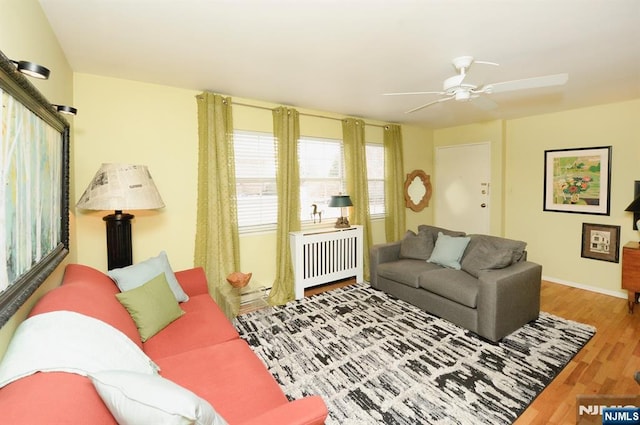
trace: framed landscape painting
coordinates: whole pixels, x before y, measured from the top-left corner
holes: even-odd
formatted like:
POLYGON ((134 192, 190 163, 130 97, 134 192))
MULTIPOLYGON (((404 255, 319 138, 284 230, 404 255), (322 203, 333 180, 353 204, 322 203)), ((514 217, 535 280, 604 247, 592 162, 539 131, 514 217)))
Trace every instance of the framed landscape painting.
POLYGON ((545 150, 544 179, 544 211, 606 215, 610 215, 610 197, 611 157, 612 149, 610 145, 605 147, 582 148, 551 150, 545 150))

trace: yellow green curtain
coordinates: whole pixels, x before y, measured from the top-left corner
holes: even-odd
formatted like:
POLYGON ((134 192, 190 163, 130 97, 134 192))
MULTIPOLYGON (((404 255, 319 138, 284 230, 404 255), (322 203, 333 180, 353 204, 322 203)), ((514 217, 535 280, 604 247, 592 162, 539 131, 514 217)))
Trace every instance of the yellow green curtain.
POLYGON ((401 127, 398 125, 388 125, 384 127, 384 135, 383 140, 385 159, 385 233, 387 242, 396 241, 401 239, 406 231, 406 223, 404 193, 404 177, 403 156, 401 127))
POLYGON ((277 152, 277 170, 276 175, 278 199, 276 263, 276 276, 269 297, 269 301, 271 305, 284 304, 295 299, 294 280, 294 275, 289 242, 289 231, 300 231, 300 186, 298 152, 298 141, 300 133, 299 124, 299 114, 295 109, 280 107, 273 110, 273 123, 275 140, 277 152))
POLYGON ((233 128, 231 98, 211 93, 205 92, 197 96, 199 148, 198 171, 198 196, 194 264, 203 267, 207 276, 211 295, 227 316, 231 318, 238 314, 239 306, 239 293, 227 283, 226 276, 232 272, 239 271, 239 242, 237 216, 235 170, 233 143, 233 128))
POLYGON ((345 168, 347 192, 351 199, 353 204, 350 220, 351 224, 363 225, 363 274, 365 280, 369 281, 369 250, 372 238, 371 234, 366 157, 365 132, 365 124, 363 120, 349 118, 342 121, 344 149, 345 168))

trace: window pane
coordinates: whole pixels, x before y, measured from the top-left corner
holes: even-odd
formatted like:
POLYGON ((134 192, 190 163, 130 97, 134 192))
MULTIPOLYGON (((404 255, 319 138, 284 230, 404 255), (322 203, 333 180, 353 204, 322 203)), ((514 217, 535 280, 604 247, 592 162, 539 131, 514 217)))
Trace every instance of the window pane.
POLYGON ((275 225, 277 218, 276 161, 274 139, 270 133, 263 133, 239 131, 234 131, 234 150, 235 156, 238 221, 240 229, 255 226, 275 225))
POLYGON ((314 218, 319 219, 319 215, 313 216, 314 206, 316 211, 321 213, 322 219, 336 218, 340 216, 340 208, 328 208, 330 197, 344 192, 344 169, 342 149, 342 141, 333 139, 320 139, 304 137, 299 140, 300 188, 301 208, 301 221, 313 221, 314 218))
POLYGON ((384 146, 380 144, 367 143, 366 146, 366 156, 368 180, 369 201, 370 215, 373 216, 385 215, 384 177, 384 146))

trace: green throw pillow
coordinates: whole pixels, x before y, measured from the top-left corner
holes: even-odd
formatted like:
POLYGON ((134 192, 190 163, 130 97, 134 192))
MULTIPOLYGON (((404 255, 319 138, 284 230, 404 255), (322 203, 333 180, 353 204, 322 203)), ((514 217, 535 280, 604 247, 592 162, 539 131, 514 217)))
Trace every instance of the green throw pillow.
POLYGON ((144 284, 134 289, 116 294, 117 299, 126 308, 136 324, 143 342, 150 338, 172 322, 184 314, 184 312, 179 306, 168 284, 164 272, 160 274, 144 284))
POLYGON ((460 270, 461 266, 460 261, 470 240, 470 237, 453 237, 439 232, 438 235, 433 252, 427 262, 438 264, 445 267, 453 269, 460 270))

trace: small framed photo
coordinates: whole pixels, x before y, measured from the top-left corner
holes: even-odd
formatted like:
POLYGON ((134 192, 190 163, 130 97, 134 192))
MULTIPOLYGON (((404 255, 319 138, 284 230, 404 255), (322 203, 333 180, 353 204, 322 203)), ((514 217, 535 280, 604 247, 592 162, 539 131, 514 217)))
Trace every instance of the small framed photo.
POLYGON ((581 257, 618 263, 619 261, 619 248, 620 226, 614 225, 608 225, 588 223, 583 223, 582 230, 582 246, 581 257))
POLYGON ((546 150, 544 168, 544 199, 543 210, 548 211, 589 214, 610 215, 610 191, 612 146, 604 146, 602 147, 546 150))

